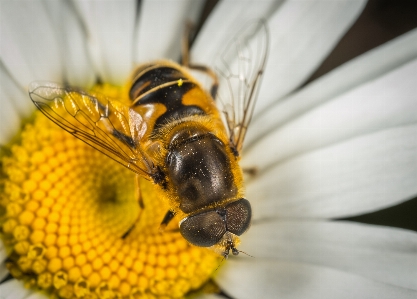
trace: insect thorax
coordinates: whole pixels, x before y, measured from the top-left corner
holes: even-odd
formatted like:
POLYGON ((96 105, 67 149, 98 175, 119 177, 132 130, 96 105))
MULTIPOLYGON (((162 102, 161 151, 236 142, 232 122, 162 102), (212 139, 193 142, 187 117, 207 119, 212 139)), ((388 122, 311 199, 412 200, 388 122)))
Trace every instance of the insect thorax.
POLYGON ((157 162, 167 178, 167 189, 175 194, 179 202, 179 208, 183 213, 188 214, 201 209, 212 207, 222 202, 239 198, 241 186, 241 172, 237 163, 237 159, 230 147, 225 128, 213 100, 184 68, 174 63, 166 61, 161 61, 139 67, 135 73, 130 92, 130 97, 132 101, 132 108, 140 112, 140 114, 147 117, 148 129, 151 139, 160 143, 164 153, 158 156, 157 162))
POLYGON ((231 166, 230 151, 224 143, 211 133, 198 128, 181 128, 174 135, 171 141, 169 150, 166 161, 168 175, 181 201, 179 207, 184 213, 190 213, 201 209, 236 197, 238 192, 231 166))

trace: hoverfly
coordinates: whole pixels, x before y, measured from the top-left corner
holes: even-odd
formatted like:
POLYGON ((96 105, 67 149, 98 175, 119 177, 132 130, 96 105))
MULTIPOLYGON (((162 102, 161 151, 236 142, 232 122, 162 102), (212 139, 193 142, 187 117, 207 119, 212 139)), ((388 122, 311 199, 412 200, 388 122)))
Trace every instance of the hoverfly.
POLYGON ((202 247, 209 247, 227 258, 230 251, 236 256, 239 252, 235 247, 240 243, 239 238, 250 226, 252 212, 250 203, 244 196, 242 171, 238 164, 245 135, 252 116, 262 75, 265 67, 268 45, 268 31, 264 21, 257 21, 249 24, 237 33, 217 58, 214 67, 222 85, 212 85, 211 94, 205 91, 200 83, 190 74, 189 68, 214 73, 207 68, 199 66, 184 67, 167 59, 144 64, 136 68, 129 82, 129 106, 99 94, 90 94, 79 89, 51 83, 32 83, 29 90, 30 97, 39 110, 65 130, 141 176, 153 181, 156 186, 164 191, 171 205, 161 224, 165 227, 177 214, 180 218, 179 229, 181 234, 191 244, 202 247))

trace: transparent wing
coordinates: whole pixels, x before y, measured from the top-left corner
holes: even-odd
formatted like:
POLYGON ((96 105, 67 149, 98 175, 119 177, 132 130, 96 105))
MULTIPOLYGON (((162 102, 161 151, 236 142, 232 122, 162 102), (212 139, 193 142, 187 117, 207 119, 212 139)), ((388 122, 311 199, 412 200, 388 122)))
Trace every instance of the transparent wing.
POLYGON ((55 83, 43 82, 35 82, 30 85, 29 92, 30 98, 40 111, 59 126, 73 135, 136 173, 144 176, 150 178, 152 174, 153 164, 145 155, 141 147, 141 140, 146 131, 147 126, 140 115, 125 105, 118 101, 109 99, 102 95, 97 94, 91 95, 83 91, 69 87, 63 87, 55 83))
POLYGON ((224 50, 217 56, 214 65, 214 69, 219 77, 219 87, 216 98, 220 109, 223 113, 225 122, 229 132, 230 140, 238 152, 241 151, 245 135, 251 120, 267 58, 269 42, 269 34, 267 26, 264 20, 260 20, 248 24, 240 31, 234 37, 226 46, 224 50))

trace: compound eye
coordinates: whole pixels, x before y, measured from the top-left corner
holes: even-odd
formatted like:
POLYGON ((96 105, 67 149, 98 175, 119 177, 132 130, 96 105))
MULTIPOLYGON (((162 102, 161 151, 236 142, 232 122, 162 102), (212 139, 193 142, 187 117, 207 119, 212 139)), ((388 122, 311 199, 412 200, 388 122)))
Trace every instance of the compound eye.
POLYGON ((218 243, 222 237, 226 232, 226 226, 221 216, 215 211, 209 211, 189 217, 182 221, 180 225, 180 231, 183 237, 191 243, 191 244, 202 247, 209 247, 218 243))
POLYGON ((251 219, 251 206, 248 200, 243 198, 239 200, 228 204, 225 208, 227 215, 227 230, 236 235, 239 236, 245 232, 249 228, 251 219))

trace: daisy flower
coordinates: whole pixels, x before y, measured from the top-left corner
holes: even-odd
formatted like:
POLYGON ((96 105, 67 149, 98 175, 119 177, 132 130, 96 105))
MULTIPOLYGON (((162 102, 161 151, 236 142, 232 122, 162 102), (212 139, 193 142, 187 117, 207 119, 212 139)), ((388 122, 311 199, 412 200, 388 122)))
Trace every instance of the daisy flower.
POLYGON ((174 1, 15 1, 1 0, 0 5, 0 22, 1 178, 0 217, 1 233, 0 254, 0 298, 175 298, 192 295, 208 298, 417 298, 417 233, 406 229, 336 220, 369 213, 400 204, 417 196, 417 30, 412 30, 347 62, 317 79, 307 81, 354 23, 366 5, 366 1, 219 1, 199 30, 191 50, 192 61, 208 65, 234 32, 252 19, 267 19, 270 33, 269 56, 253 120, 245 141, 242 166, 257 169, 257 174, 247 180, 246 192, 253 208, 253 225, 243 237, 239 249, 255 257, 241 255, 229 259, 217 270, 220 260, 212 251, 191 246, 177 233, 160 234, 157 229, 165 208, 149 184, 141 182, 136 186, 130 172, 77 140, 35 112, 27 92, 28 83, 37 80, 61 82, 118 96, 135 64, 163 58, 179 60, 184 23, 188 20, 198 23, 204 11, 205 2, 188 0, 174 1), (125 240, 115 233, 126 229, 138 216, 141 221, 125 240), (141 211, 133 195, 139 188, 148 207, 141 211))

